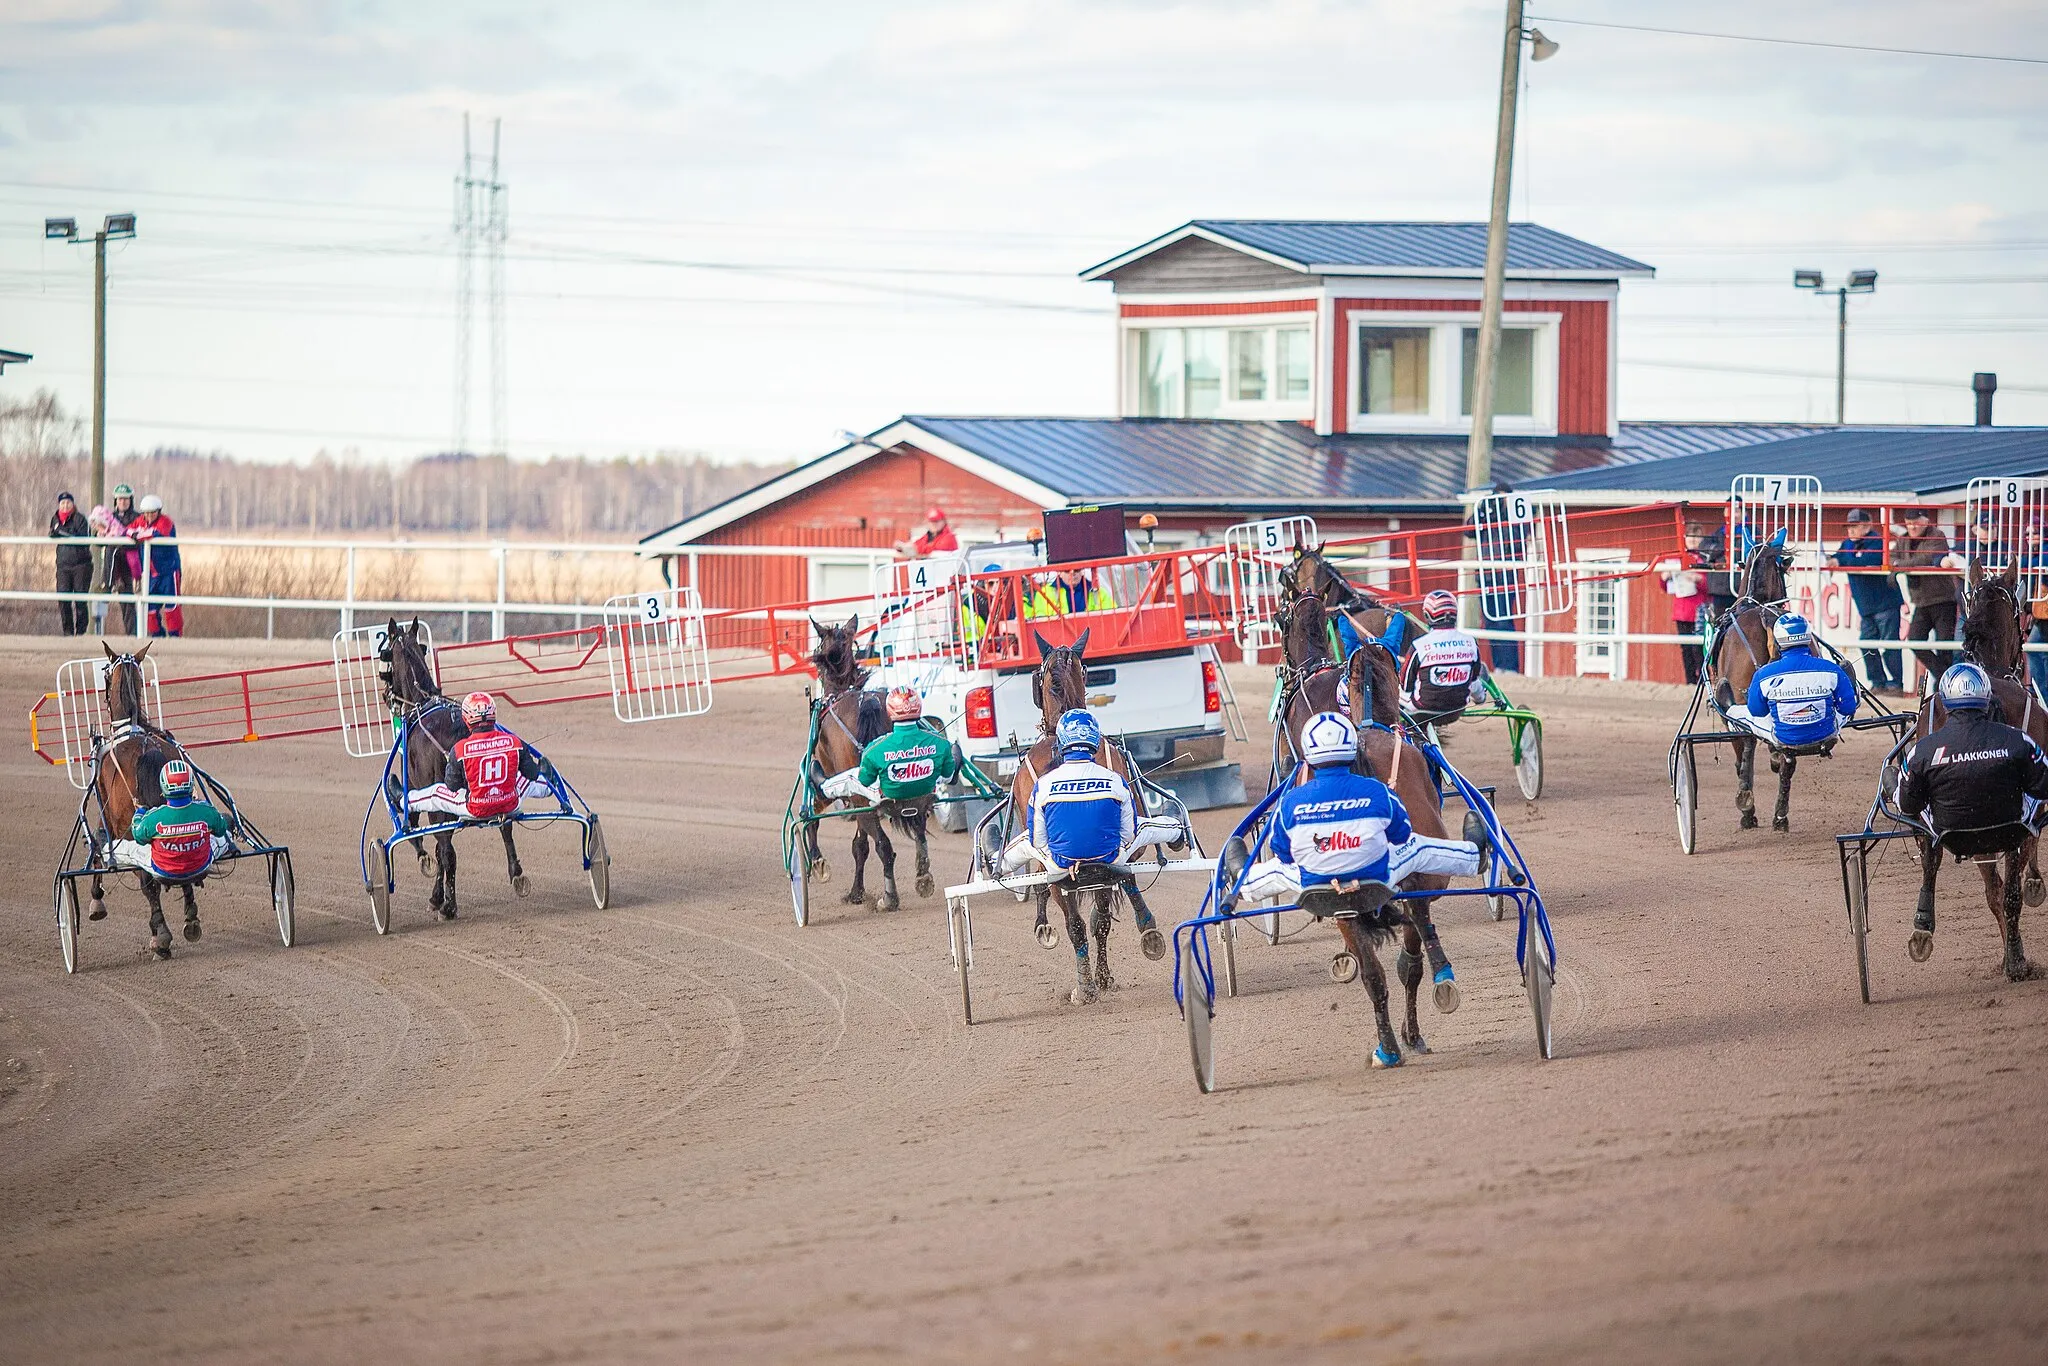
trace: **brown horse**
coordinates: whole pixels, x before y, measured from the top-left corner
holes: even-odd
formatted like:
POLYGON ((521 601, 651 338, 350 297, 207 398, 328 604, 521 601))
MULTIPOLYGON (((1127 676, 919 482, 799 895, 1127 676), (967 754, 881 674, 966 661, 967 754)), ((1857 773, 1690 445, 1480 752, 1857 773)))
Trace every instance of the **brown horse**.
MULTIPOLYGON (((96 798, 109 840, 128 840, 136 812, 165 802, 159 779, 164 763, 183 754, 171 735, 154 724, 147 714, 144 667, 149 645, 131 655, 118 654, 102 642, 109 660, 102 695, 113 730, 102 750, 96 772, 96 798)), ((159 881, 147 871, 137 871, 140 886, 150 908, 151 949, 158 959, 170 958, 173 940, 163 914, 159 881)), ((184 936, 190 942, 202 938, 194 888, 201 878, 180 883, 185 911, 184 936)), ((92 875, 89 918, 98 921, 106 916, 102 873, 92 875)))
MULTIPOLYGON (((864 688, 870 673, 862 664, 858 642, 859 622, 857 614, 840 627, 811 623, 819 642, 809 658, 819 678, 820 696, 811 703, 816 714, 809 772, 812 784, 859 766, 865 746, 891 729, 881 692, 864 688)), ((885 815, 916 844, 916 891, 926 897, 936 888, 930 867, 928 828, 935 798, 929 796, 911 801, 883 801, 878 807, 861 798, 837 799, 846 811, 858 811, 852 845, 855 875, 843 902, 858 906, 868 900, 865 882, 867 856, 871 841, 879 854, 883 887, 873 906, 879 911, 892 912, 901 908, 895 872, 896 852, 881 824, 885 815)), ((829 881, 829 866, 819 847, 817 821, 807 824, 805 853, 812 878, 829 881)), ((836 802, 828 798, 818 809, 830 810, 836 802)))
MULTIPOLYGON (((1049 902, 1058 902, 1076 958, 1076 984, 1068 998, 1073 1005, 1087 1004, 1118 985, 1110 969, 1108 946, 1115 894, 1119 885, 1131 904, 1143 954, 1154 961, 1164 956, 1167 944, 1140 892, 1130 881, 1087 884, 1083 873, 1072 884, 1040 885, 1035 891, 1037 937, 1048 949, 1055 941, 1048 919, 1049 902), (1083 889, 1092 893, 1092 910, 1085 926, 1074 902, 1083 889), (1095 950, 1091 968, 1089 945, 1092 937, 1095 950)), ((1056 769, 1061 760, 1054 738, 1060 716, 1066 711, 1087 708, 1087 670, 1083 658, 1090 631, 1084 629, 1070 646, 1053 646, 1034 631, 1041 658, 1033 677, 1034 699, 1041 708, 1040 736, 1021 758, 1010 788, 1008 828, 1013 833, 1028 832, 1035 784, 1056 769)), ((1142 794, 1125 753, 1105 736, 1093 760, 1122 777, 1142 818, 1142 794)))
MULTIPOLYGON (((1963 656, 1981 665, 1992 678, 1996 717, 2023 730, 2036 744, 2048 751, 2048 715, 2036 698, 2024 670, 2022 611, 2015 564, 1987 580, 1979 563, 1972 561, 1964 601, 1963 656)), ((2019 926, 2022 904, 2039 907, 2048 896, 2038 865, 2039 838, 2028 838, 2013 849, 1975 853, 1966 846, 1955 851, 1959 862, 1970 857, 1982 877, 1987 905, 1999 923, 2004 943, 2004 971, 2010 980, 2026 980, 2036 972, 2025 956, 2019 926)), ((1918 962, 1931 956, 1935 916, 1934 899, 1941 852, 1926 834, 1918 836, 1923 877, 1908 953, 1918 962)), ((1946 713, 1937 692, 1924 700, 1915 723, 1915 739, 1924 738, 1945 723, 1946 713)))
MULTIPOLYGON (((1301 752, 1301 731, 1316 713, 1347 710, 1358 728, 1360 770, 1385 782, 1406 809, 1416 835, 1445 838, 1439 790, 1427 758, 1400 735, 1398 667, 1391 652, 1379 644, 1367 644, 1353 653, 1346 667, 1328 655, 1328 619, 1319 595, 1297 595, 1282 612, 1284 664, 1283 701, 1276 737, 1276 768, 1282 778, 1291 773, 1301 752), (1286 746, 1284 763, 1279 762, 1283 739, 1286 746)), ((1425 957, 1433 974, 1449 965, 1431 916, 1432 900, 1418 899, 1389 903, 1397 912, 1402 942, 1396 967, 1407 998, 1401 1038, 1417 1053, 1430 1051, 1419 1028, 1417 1004, 1425 957)), ((1388 985, 1374 949, 1389 933, 1344 916, 1336 921, 1348 951, 1352 954, 1374 1008, 1382 1053, 1397 1060, 1402 1055, 1390 1020, 1388 985)), ((1456 983, 1448 978, 1435 987, 1436 1004, 1445 1014, 1458 1008, 1456 983)), ((1439 875, 1417 875, 1405 890, 1434 891, 1449 887, 1449 878, 1439 875)))
MULTIPOLYGON (((1720 621, 1706 661, 1706 673, 1722 712, 1745 701, 1755 673, 1778 656, 1771 632, 1787 601, 1785 573, 1792 560, 1779 538, 1757 546, 1745 567, 1742 596, 1720 621)), ((1747 734, 1735 742, 1738 785, 1736 799, 1742 830, 1758 827, 1753 789, 1757 737, 1747 734)), ((1798 759, 1795 755, 1773 749, 1770 761, 1780 783, 1772 824, 1773 831, 1789 832, 1789 794, 1798 759)))
POLYGON ((1323 544, 1296 547, 1294 560, 1280 573, 1280 586, 1288 600, 1308 594, 1321 600, 1325 610, 1347 620, 1362 640, 1384 640, 1397 620, 1401 623, 1400 641, 1403 647, 1428 629, 1411 614, 1382 600, 1369 591, 1357 587, 1325 556, 1323 544))

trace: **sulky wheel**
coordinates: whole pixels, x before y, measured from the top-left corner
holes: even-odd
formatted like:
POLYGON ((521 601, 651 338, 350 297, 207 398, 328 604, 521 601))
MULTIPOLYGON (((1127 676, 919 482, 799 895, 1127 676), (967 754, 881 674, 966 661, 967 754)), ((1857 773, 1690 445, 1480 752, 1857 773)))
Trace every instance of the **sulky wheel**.
POLYGON ((1869 1004, 1871 1000, 1868 950, 1868 873, 1863 849, 1859 846, 1845 863, 1844 871, 1850 926, 1856 957, 1862 1003, 1869 1004))
POLYGON ((964 899, 949 899, 947 909, 950 936, 960 985, 964 1020, 970 1027, 974 1022, 972 1011, 971 986, 969 977, 971 952, 969 941, 971 924, 964 899))
POLYGON ((598 816, 591 815, 585 833, 585 860, 594 903, 598 910, 607 909, 609 898, 609 855, 598 816))
POLYGON ((373 838, 366 848, 369 882, 367 888, 371 905, 373 925, 379 935, 389 934, 391 919, 392 871, 389 851, 382 843, 373 838))
POLYGON ((1543 784, 1542 731, 1540 722, 1524 723, 1520 748, 1521 756, 1515 768, 1518 787, 1526 800, 1535 801, 1540 797, 1543 784))
POLYGON ((1181 940, 1180 969, 1182 989, 1182 1011, 1190 1047, 1190 1056, 1198 1087, 1203 1094, 1212 1093, 1215 1087, 1213 1040, 1211 1035, 1213 1006, 1198 965, 1195 945, 1197 933, 1192 931, 1181 940))
POLYGON ((1528 928, 1528 942, 1523 971, 1526 992, 1534 1020, 1540 1056, 1547 1060, 1553 1056, 1552 1018, 1552 991, 1555 979, 1554 968, 1548 956, 1541 930, 1531 916, 1528 928))
POLYGON ((78 965, 79 921, 79 904, 75 881, 66 877, 58 877, 55 882, 55 905, 63 963, 67 975, 76 973, 78 965))
POLYGON ((1688 856, 1695 852, 1697 839, 1697 779, 1696 762, 1690 745, 1683 747, 1678 761, 1674 785, 1674 797, 1679 837, 1682 850, 1688 856))
POLYGON ((810 862, 799 837, 788 870, 795 920, 799 928, 808 926, 810 912, 810 862))
POLYGON ((285 851, 269 856, 269 881, 274 911, 282 944, 288 948, 293 945, 295 938, 295 881, 289 853, 285 851))

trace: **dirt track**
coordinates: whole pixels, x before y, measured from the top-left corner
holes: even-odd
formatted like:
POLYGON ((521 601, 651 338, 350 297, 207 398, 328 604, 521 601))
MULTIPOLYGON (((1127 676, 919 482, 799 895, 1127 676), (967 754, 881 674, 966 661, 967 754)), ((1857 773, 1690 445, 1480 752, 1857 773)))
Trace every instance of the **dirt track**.
MULTIPOLYGON (((81 975, 63 977, 46 891, 75 804, 61 777, 27 753, 19 720, 63 652, 0 644, 0 701, 15 727, 0 758, 15 812, 4 844, 9 910, 0 933, 0 1356, 10 1360, 1243 1360, 2040 1360, 2048 1342, 2048 983, 2006 984, 1974 873, 1946 872, 1934 960, 1906 961, 1912 867, 1893 855, 1876 884, 1873 1007, 1859 1004, 1830 835, 1859 825, 1881 746, 1868 736, 1799 775, 1790 837, 1735 830, 1732 765, 1703 760, 1702 853, 1678 854, 1662 760, 1683 700, 1651 685, 1524 684, 1549 719, 1549 785, 1539 811, 1503 803, 1550 903, 1563 954, 1556 1061, 1539 1063, 1513 968, 1513 932, 1467 901, 1439 914, 1466 996, 1457 1015, 1423 1017, 1435 1053, 1393 1073, 1367 1070, 1371 1018, 1362 989, 1328 983, 1329 935, 1244 949, 1245 996, 1218 1010, 1219 1094, 1196 1093, 1163 964, 1144 963, 1119 933, 1121 992, 1088 1009, 1057 1004, 1069 959, 1035 947, 1024 908, 984 904, 975 1027, 962 1025, 936 898, 887 917, 828 903, 802 932, 789 916, 776 839, 802 720, 797 684, 727 689, 706 719, 627 729, 590 704, 516 717, 603 813, 614 856, 613 909, 593 911, 566 833, 523 842, 533 897, 512 899, 493 839, 464 845, 462 920, 433 923, 418 873, 403 869, 394 935, 373 936, 354 861, 374 768, 326 738, 211 751, 204 757, 297 859, 301 943, 281 949, 255 871, 204 892, 205 941, 148 961, 139 894, 117 889, 108 921, 86 925, 81 975)), ((1507 782, 1504 736, 1467 729, 1453 753, 1483 780, 1507 782)), ((218 666, 234 653, 191 641, 164 663, 218 666)), ((942 881, 965 864, 963 837, 936 845, 942 881)), ((1193 893, 1160 888, 1154 906, 1177 920, 1193 893)), ((846 887, 845 838, 832 830, 833 885, 846 887)), ((2048 917, 2033 913, 2032 949, 2048 963, 2048 917)), ((1212 846, 1235 817, 1204 817, 1212 846)))

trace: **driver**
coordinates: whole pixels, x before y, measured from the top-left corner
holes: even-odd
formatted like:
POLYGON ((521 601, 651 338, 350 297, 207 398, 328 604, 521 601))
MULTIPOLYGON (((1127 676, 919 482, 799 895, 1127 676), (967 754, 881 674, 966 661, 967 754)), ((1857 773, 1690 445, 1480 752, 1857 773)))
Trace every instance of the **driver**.
POLYGON ((1412 710, 1430 720, 1453 720, 1483 694, 1481 680, 1485 673, 1476 639, 1456 626, 1459 605, 1453 593, 1439 589, 1424 596, 1420 611, 1429 630, 1417 639, 1405 665, 1402 685, 1412 710))
POLYGON ((1993 686, 1981 666, 1964 660, 1951 666, 1939 680, 1938 693, 1948 714, 1944 725, 1909 748, 1901 767, 1896 792, 1898 809, 1921 816, 1951 852, 1968 857, 2012 848, 2048 823, 2048 759, 2026 733, 1993 717, 1993 686))
POLYGON ((1381 780, 1352 771, 1358 752, 1358 735, 1351 722, 1336 712, 1322 712, 1312 716, 1302 729, 1302 755, 1312 771, 1307 781, 1283 795, 1277 808, 1270 852, 1281 863, 1298 865, 1302 887, 1333 883, 1346 891, 1354 883, 1389 884, 1389 850, 1407 841, 1412 833, 1407 809, 1381 780))
POLYGON ((451 748, 441 784, 409 793, 408 806, 414 811, 438 811, 481 821, 513 813, 532 781, 552 776, 552 767, 539 753, 510 732, 497 726, 494 700, 488 692, 477 691, 465 696, 460 708, 468 733, 451 748))
POLYGON ((1088 710, 1076 708, 1061 714, 1054 735, 1060 763, 1034 783, 1029 824, 1031 844, 1047 855, 1054 871, 1063 871, 1078 863, 1113 861, 1136 833, 1134 803, 1123 776, 1094 760, 1103 745, 1102 731, 1088 710))
POLYGON ((187 881, 206 871, 216 856, 215 837, 227 835, 228 825, 220 811, 209 802, 194 798, 192 769, 186 760, 174 757, 163 764, 159 777, 164 803, 136 813, 132 822, 131 837, 137 844, 149 846, 150 871, 161 878, 187 881))
POLYGON ((1855 715, 1859 701, 1855 679, 1837 663, 1813 653, 1811 632, 1804 618, 1789 612, 1775 622, 1771 636, 1781 655, 1756 671, 1747 694, 1747 710, 1754 721, 1769 728, 1779 746, 1808 746, 1833 740, 1843 723, 1855 715))
POLYGON ((922 700, 915 688, 900 685, 887 692, 884 709, 894 728, 868 744, 862 753, 858 775, 861 785, 873 788, 878 782, 881 799, 892 801, 913 801, 931 796, 940 780, 950 781, 958 771, 960 756, 950 741, 922 724, 922 700))

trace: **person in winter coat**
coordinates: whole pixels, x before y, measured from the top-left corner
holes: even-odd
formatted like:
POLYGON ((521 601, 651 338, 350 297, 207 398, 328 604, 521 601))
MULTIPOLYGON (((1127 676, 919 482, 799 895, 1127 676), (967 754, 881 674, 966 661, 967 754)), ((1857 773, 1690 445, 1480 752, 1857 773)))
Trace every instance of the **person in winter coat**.
POLYGON ((152 494, 144 496, 139 505, 139 518, 128 527, 128 535, 139 544, 150 543, 148 566, 147 631, 152 636, 182 636, 182 607, 176 603, 161 601, 179 596, 182 586, 181 559, 175 541, 176 527, 164 512, 161 498, 152 494))
MULTIPOLYGON (((56 592, 84 594, 90 591, 93 553, 90 545, 65 543, 93 535, 88 519, 79 512, 71 492, 61 492, 58 497, 55 511, 51 517, 48 534, 58 541, 56 552, 56 592)), ((61 635, 85 635, 89 621, 89 603, 82 599, 59 601, 61 635)))
MULTIPOLYGON (((1911 603, 1911 617, 1904 639, 1944 641, 1956 638, 1958 576, 1952 572, 1939 573, 1915 572, 1907 575, 1907 595, 1911 603)), ((1928 508, 1916 508, 1905 514, 1905 523, 1892 525, 1891 563, 1897 569, 1924 570, 1943 568, 1951 552, 1949 542, 1928 508)), ((1912 652, 1921 667, 1934 677, 1940 677, 1950 661, 1946 651, 1917 650, 1912 652)))
MULTIPOLYGON (((124 622, 123 633, 133 636, 135 629, 135 608, 133 599, 140 571, 140 551, 132 546, 109 546, 102 549, 102 565, 98 583, 99 589, 114 596, 124 622)), ((126 537, 131 524, 141 517, 130 485, 121 482, 113 489, 113 504, 107 511, 106 535, 126 537)))

